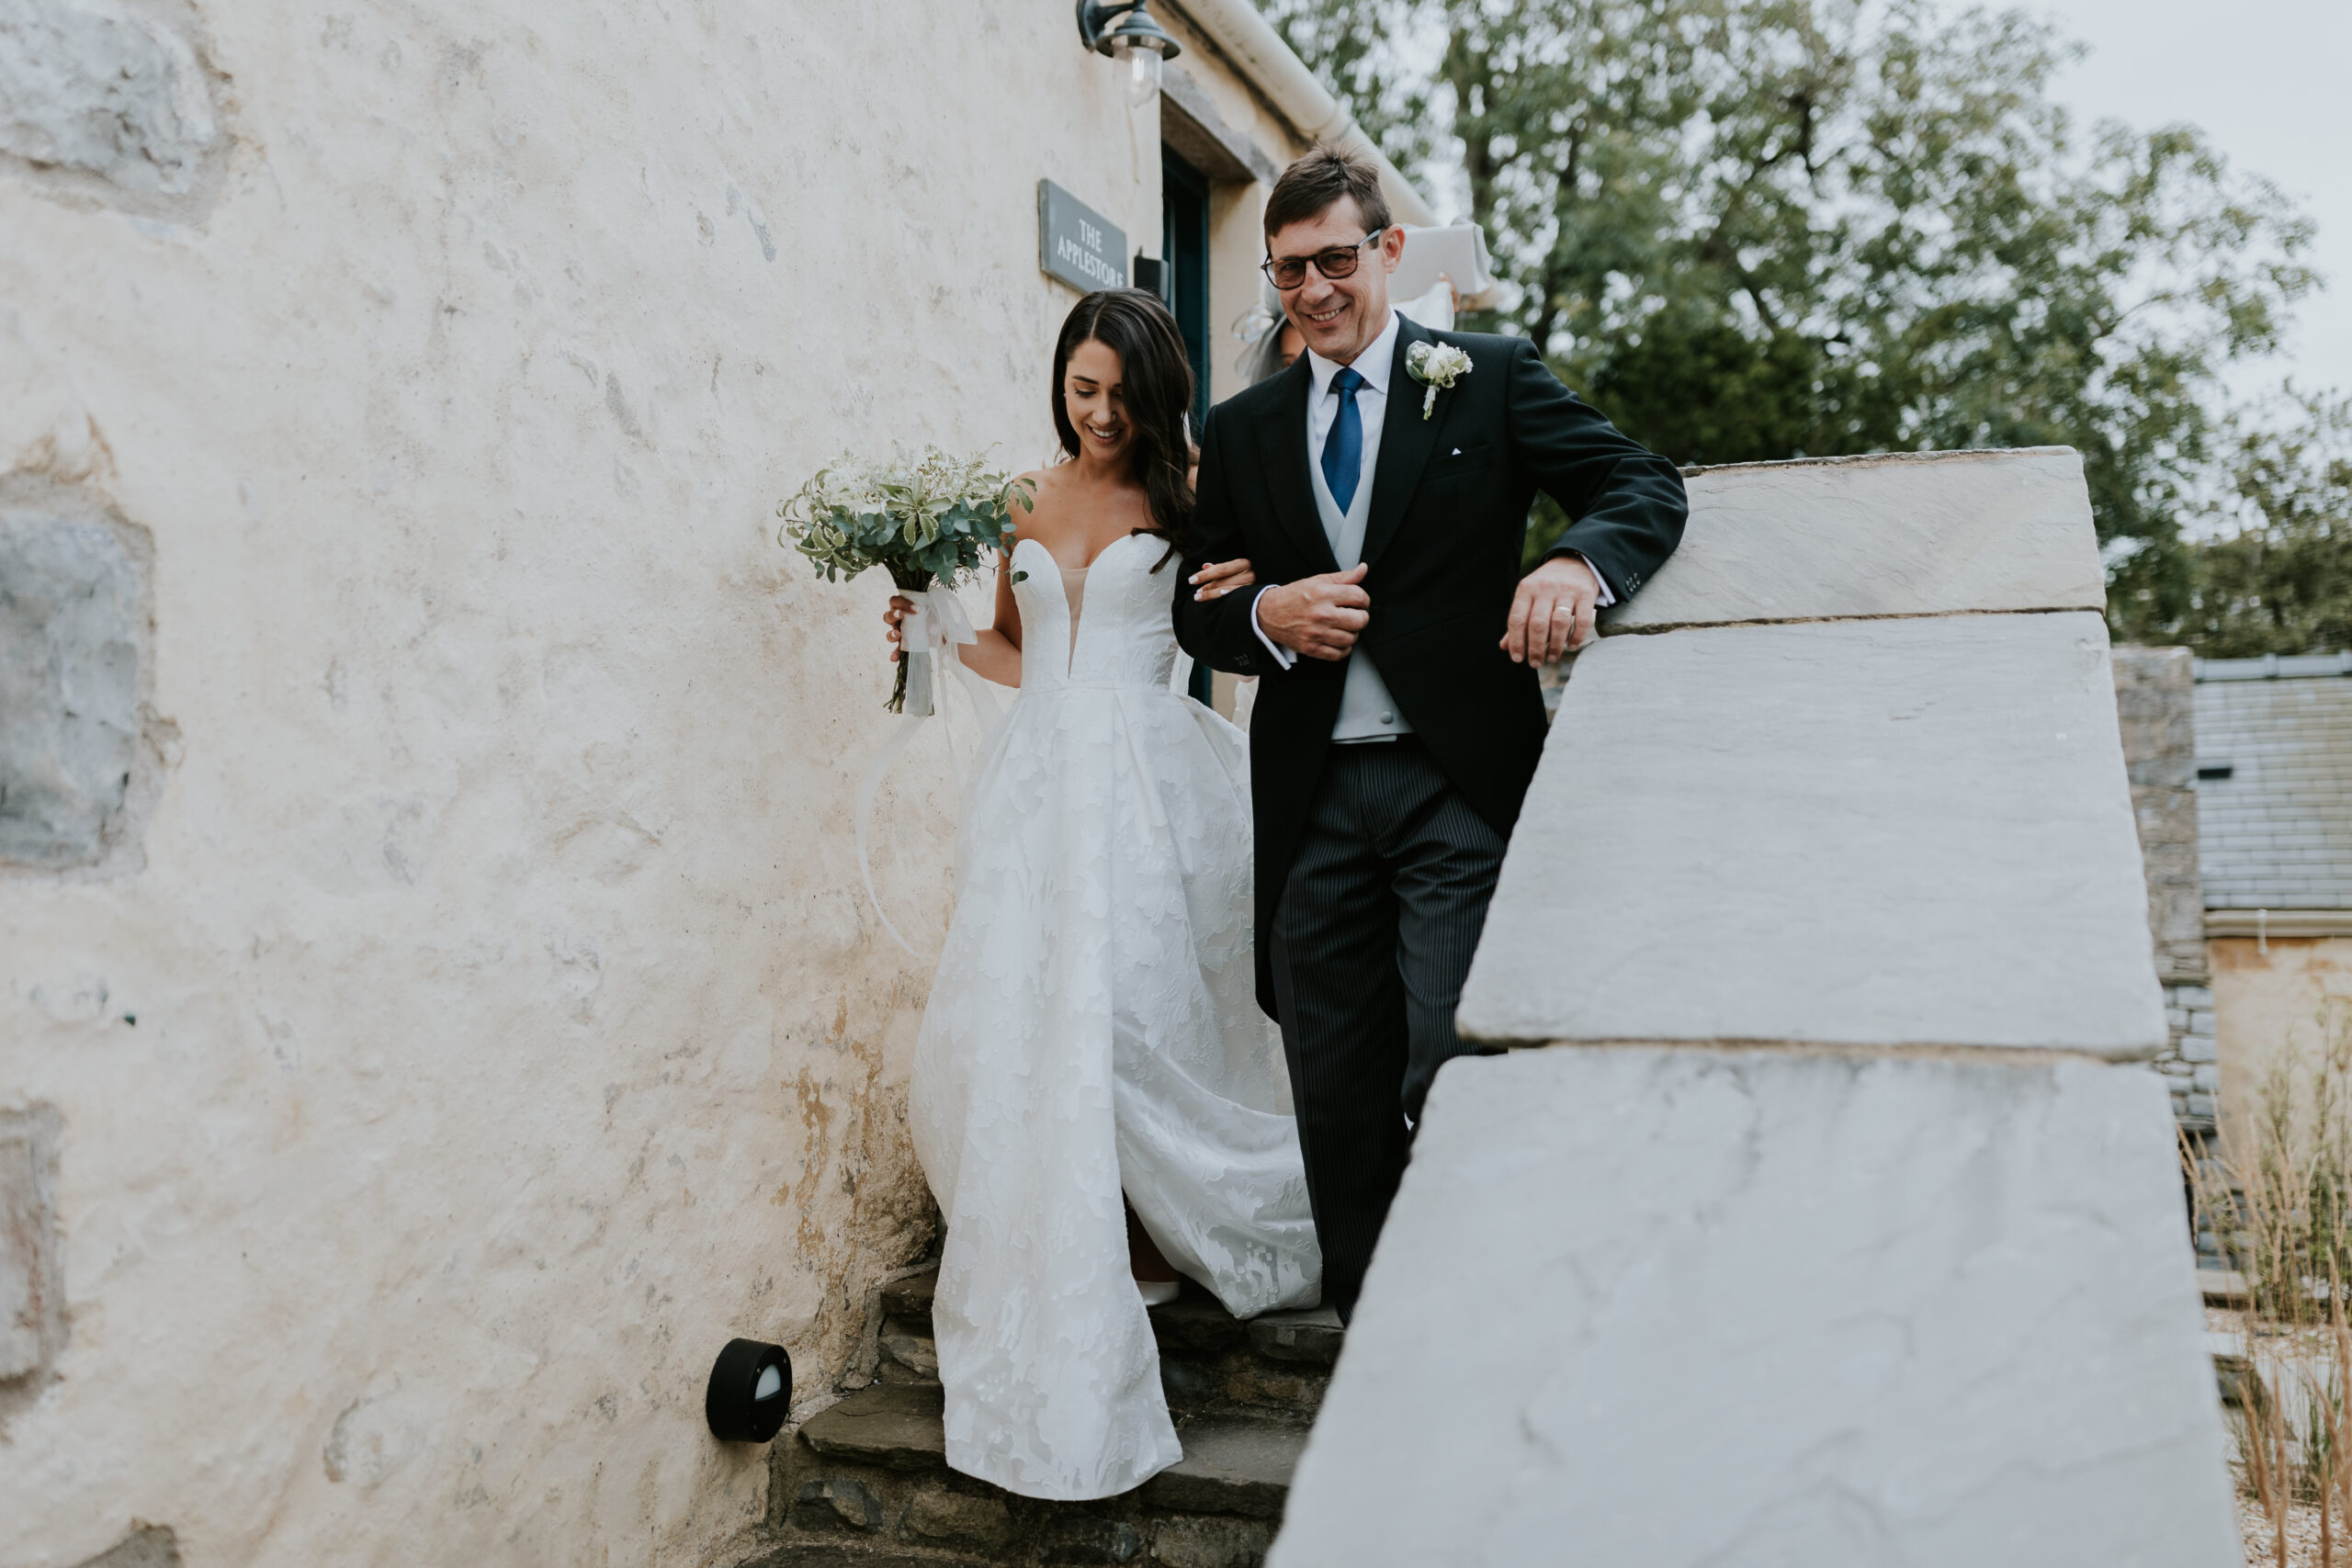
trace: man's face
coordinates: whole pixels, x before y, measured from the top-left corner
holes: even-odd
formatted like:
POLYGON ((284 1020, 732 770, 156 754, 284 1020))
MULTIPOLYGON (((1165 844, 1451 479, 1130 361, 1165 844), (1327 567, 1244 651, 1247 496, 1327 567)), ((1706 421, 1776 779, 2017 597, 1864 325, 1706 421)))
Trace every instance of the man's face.
MULTIPOLYGON (((1384 328, 1389 313, 1388 279, 1402 255, 1403 231, 1391 225, 1376 245, 1363 247, 1353 273, 1336 281, 1324 276, 1319 267, 1310 265, 1301 285, 1282 294, 1286 315, 1312 351, 1342 365, 1352 362, 1384 328)), ((1291 223, 1268 237, 1268 254, 1277 262, 1358 246, 1369 234, 1352 198, 1343 197, 1313 219, 1291 223)))

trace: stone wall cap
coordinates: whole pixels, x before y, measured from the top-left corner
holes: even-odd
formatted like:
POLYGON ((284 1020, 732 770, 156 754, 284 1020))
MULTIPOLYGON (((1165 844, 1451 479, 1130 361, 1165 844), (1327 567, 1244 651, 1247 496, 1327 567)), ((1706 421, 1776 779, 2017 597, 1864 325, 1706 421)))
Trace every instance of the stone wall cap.
POLYGON ((2167 1042, 2103 621, 2083 612, 1709 628, 1608 640, 1580 657, 1515 830, 1456 1018, 1464 1035, 1491 1042, 1753 1041, 1873 1047, 2041 1049, 2125 1060, 2154 1055, 2167 1042))
POLYGON ((1689 469, 1690 516, 1679 548, 1637 592, 1602 615, 1604 632, 1671 630, 1685 626, 2020 611, 2104 609, 2105 581, 2081 459, 2071 448, 1887 454, 1689 469))
POLYGON ((2077 449, 2061 445, 2012 448, 1969 448, 1951 450, 1883 452, 1767 460, 1737 464, 1688 465, 1680 470, 1686 478, 1701 475, 1817 468, 1859 468, 1909 464, 1939 464, 2027 457, 2079 456, 2077 449))

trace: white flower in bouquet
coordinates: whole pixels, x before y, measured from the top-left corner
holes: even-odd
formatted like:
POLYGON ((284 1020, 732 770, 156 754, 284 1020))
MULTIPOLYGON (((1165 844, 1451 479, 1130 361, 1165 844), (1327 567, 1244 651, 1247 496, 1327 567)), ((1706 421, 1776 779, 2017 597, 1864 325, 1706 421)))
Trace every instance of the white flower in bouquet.
MULTIPOLYGON (((1012 507, 1033 510, 1033 483, 987 469, 984 457, 956 458, 931 446, 913 461, 862 462, 846 455, 813 476, 797 493, 778 503, 779 541, 806 555, 828 581, 853 578, 869 567, 883 566, 900 592, 919 597, 937 583, 951 586, 981 565, 988 550, 1008 551, 1015 533, 1012 507)), ((888 708, 895 713, 904 709, 910 660, 901 658, 888 708)))

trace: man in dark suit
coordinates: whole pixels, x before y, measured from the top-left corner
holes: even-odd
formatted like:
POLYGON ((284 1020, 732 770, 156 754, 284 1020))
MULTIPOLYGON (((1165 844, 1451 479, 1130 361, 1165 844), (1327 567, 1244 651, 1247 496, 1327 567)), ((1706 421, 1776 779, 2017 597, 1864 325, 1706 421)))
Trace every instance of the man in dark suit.
POLYGON ((1269 273, 1308 350, 1288 369, 1213 409, 1204 429, 1186 570, 1246 555, 1264 588, 1202 602, 1180 584, 1174 615, 1182 647, 1210 667, 1262 678, 1251 724, 1260 1002, 1282 1027, 1325 1272, 1325 1302, 1350 1316, 1436 1069, 1464 1050, 1452 1021, 1508 839, 1546 736, 1536 667, 1589 638, 1595 609, 1637 591, 1678 544, 1687 508, 1678 469, 1629 440, 1558 382, 1527 339, 1428 331, 1390 309, 1386 284, 1404 250, 1368 158, 1318 147, 1283 174, 1265 208, 1269 273), (1535 571, 1520 575, 1526 519, 1539 486, 1576 520, 1535 571))

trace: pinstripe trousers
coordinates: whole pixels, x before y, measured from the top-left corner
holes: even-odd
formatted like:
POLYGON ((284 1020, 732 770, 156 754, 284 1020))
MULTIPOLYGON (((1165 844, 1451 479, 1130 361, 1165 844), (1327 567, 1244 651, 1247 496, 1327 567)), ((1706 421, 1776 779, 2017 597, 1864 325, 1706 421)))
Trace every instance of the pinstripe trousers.
POLYGON ((1462 799, 1420 741, 1408 735, 1391 742, 1332 746, 1277 906, 1270 955, 1312 1207, 1324 1263, 1324 1302, 1349 1318, 1406 1162, 1412 1134, 1431 1081, 1446 1059, 1473 1051, 1454 1032, 1453 1014, 1493 890, 1507 840, 1462 799))

